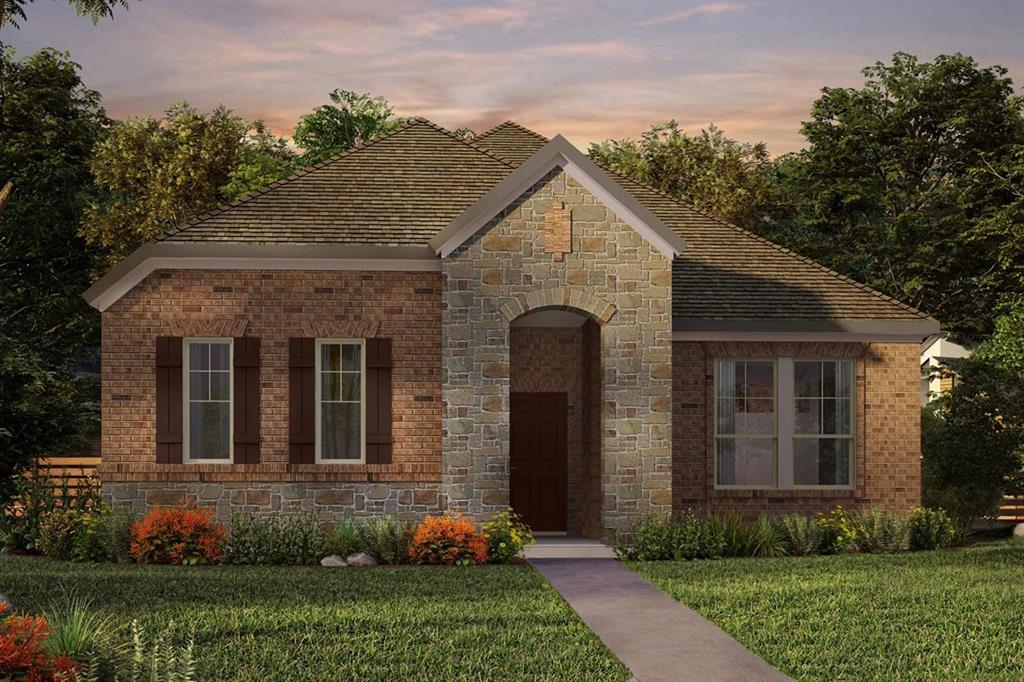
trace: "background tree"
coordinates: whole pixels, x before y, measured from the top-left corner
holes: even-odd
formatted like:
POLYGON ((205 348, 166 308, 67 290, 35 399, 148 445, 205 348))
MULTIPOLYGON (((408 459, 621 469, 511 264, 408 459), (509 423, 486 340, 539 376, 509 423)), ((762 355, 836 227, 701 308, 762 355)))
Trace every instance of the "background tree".
POLYGON ((271 136, 260 122, 248 122, 221 106, 206 115, 183 103, 169 109, 164 120, 150 117, 117 122, 107 137, 97 145, 90 163, 95 183, 101 191, 100 197, 86 212, 82 228, 84 239, 99 250, 98 267, 104 271, 144 243, 157 235, 225 202, 278 179, 290 171, 294 157, 283 142, 271 136))
POLYGON ((967 520, 994 512, 1004 494, 1018 494, 1024 490, 1024 306, 996 320, 996 331, 990 339, 980 344, 971 357, 952 363, 958 377, 953 389, 924 410, 922 425, 922 483, 924 504, 941 507, 967 520))
POLYGON ((382 97, 372 97, 368 94, 336 89, 329 94, 332 103, 319 106, 312 112, 301 117, 293 136, 294 143, 305 151, 301 158, 302 165, 312 165, 344 152, 378 135, 386 133, 403 124, 404 119, 395 117, 391 105, 382 97))
POLYGON ((878 63, 866 69, 863 88, 824 88, 802 129, 809 145, 801 152, 779 162, 779 182, 796 209, 797 225, 773 225, 773 237, 788 240, 787 246, 940 318, 953 332, 969 335, 990 332, 993 316, 1014 284, 1012 254, 1020 254, 1019 207, 1009 216, 1001 210, 1021 169, 1013 150, 1024 141, 1023 105, 1003 67, 980 68, 972 58, 958 54, 937 57, 933 62, 921 62, 912 55, 897 53, 890 64, 878 63), (1000 241, 1005 230, 1017 230, 1016 246, 1006 251, 1000 241))
MULTIPOLYGON (((104 17, 113 17, 114 7, 128 7, 127 0, 68 0, 79 16, 88 16, 94 24, 104 17)), ((9 24, 16 28, 20 28, 20 23, 26 19, 25 6, 35 0, 0 0, 0 27, 9 24)))
POLYGON ((764 143, 743 144, 729 138, 713 124, 698 135, 686 135, 674 120, 653 127, 638 139, 608 140, 590 145, 588 153, 594 161, 610 169, 657 188, 724 220, 749 229, 762 229, 768 218, 780 210, 779 197, 772 183, 772 164, 764 143))
POLYGON ((87 161, 94 145, 110 124, 100 104, 100 95, 82 85, 78 67, 66 54, 47 49, 19 61, 9 49, 0 52, 0 177, 11 179, 13 190, 0 215, 0 490, 36 456, 74 445, 73 436, 89 437, 98 419, 97 383, 76 379, 76 367, 93 357, 99 341, 98 317, 80 296, 89 284, 93 252, 75 232, 93 188, 87 161))

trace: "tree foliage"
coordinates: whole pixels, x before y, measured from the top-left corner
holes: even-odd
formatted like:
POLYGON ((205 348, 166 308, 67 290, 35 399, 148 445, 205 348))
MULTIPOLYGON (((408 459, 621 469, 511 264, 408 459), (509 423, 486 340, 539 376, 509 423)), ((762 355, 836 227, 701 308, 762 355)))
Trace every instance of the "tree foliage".
POLYGON ((607 168, 645 183, 722 219, 750 229, 760 229, 770 216, 779 211, 779 197, 772 183, 772 164, 764 143, 743 144, 729 138, 713 124, 696 136, 687 135, 674 120, 652 127, 638 139, 610 140, 592 144, 587 152, 594 161, 607 168))
POLYGON ((786 245, 939 318, 952 330, 966 335, 989 331, 993 313, 1016 293, 1007 288, 1021 272, 1013 257, 1020 254, 1020 206, 1005 208, 1005 200, 1019 190, 1020 158, 1018 148, 1024 139, 1022 102, 1002 67, 980 68, 972 58, 960 54, 939 56, 932 62, 921 62, 912 55, 897 52, 889 64, 879 62, 863 71, 866 79, 863 88, 824 88, 802 129, 808 148, 778 164, 780 183, 795 207, 797 225, 775 226, 776 235, 791 241, 786 245), (1017 235, 1009 249, 1002 241, 1008 231, 1017 235))
POLYGON ((291 170, 294 158, 287 146, 268 132, 261 122, 249 122, 220 106, 207 115, 183 103, 169 109, 164 119, 149 117, 118 122, 107 137, 98 144, 90 163, 95 183, 102 193, 86 213, 81 231, 87 242, 100 250, 99 267, 105 270, 157 235, 225 202, 278 179, 291 170))
MULTIPOLYGON (((105 17, 113 17, 115 7, 128 7, 128 0, 68 0, 79 16, 86 16, 95 24, 105 17)), ((0 27, 9 24, 16 28, 20 28, 20 23, 26 20, 25 6, 35 0, 0 0, 0 27)))
POLYGON ((301 158, 303 165, 312 165, 353 148, 375 136, 389 132, 404 123, 404 119, 395 117, 391 105, 382 97, 372 97, 368 94, 336 89, 329 94, 332 104, 325 104, 302 116, 294 132, 293 141, 305 151, 301 158))
POLYGON ((98 394, 95 384, 75 379, 75 367, 93 355, 98 344, 98 317, 80 296, 89 283, 92 252, 75 232, 92 190, 88 161, 94 144, 101 139, 109 123, 97 93, 83 86, 78 67, 66 54, 47 49, 18 61, 11 50, 0 51, 0 177, 11 180, 12 192, 0 215, 0 486, 34 457, 66 444, 71 436, 89 431, 82 426, 96 423, 98 394))
POLYGON ((993 512, 1004 494, 1020 493, 1024 482, 1024 306, 996 320, 996 333, 978 347, 970 358, 952 362, 957 376, 953 389, 924 411, 922 425, 922 473, 923 497, 926 504, 942 507, 967 519, 993 512))

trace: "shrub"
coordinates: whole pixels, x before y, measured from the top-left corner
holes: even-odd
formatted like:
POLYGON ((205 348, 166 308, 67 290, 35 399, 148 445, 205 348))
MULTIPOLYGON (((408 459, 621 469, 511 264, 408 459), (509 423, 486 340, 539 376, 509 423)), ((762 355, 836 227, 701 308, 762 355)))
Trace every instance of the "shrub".
POLYGON ((130 562, 133 558, 131 553, 132 527, 137 521, 137 515, 134 510, 121 510, 100 516, 98 526, 95 530, 95 538, 99 546, 103 559, 120 563, 130 562))
POLYGON ((725 513, 720 519, 725 541, 725 556, 736 557, 777 557, 785 554, 785 547, 775 526, 767 516, 763 515, 752 521, 737 512, 731 511, 725 513))
POLYGON ((45 618, 37 616, 8 615, 9 603, 2 603, 0 607, 0 679, 9 680, 21 680, 74 679, 76 663, 67 656, 50 656, 44 649, 43 645, 50 633, 50 628, 45 618))
POLYGON ((315 565, 322 556, 323 541, 317 517, 311 514, 286 515, 261 518, 238 516, 232 520, 231 530, 224 557, 225 562, 233 564, 280 565, 315 565))
POLYGON ((372 519, 358 529, 358 534, 363 550, 370 554, 379 562, 385 564, 400 564, 408 561, 410 540, 413 530, 413 524, 400 522, 389 515, 381 518, 372 519))
POLYGON ((719 558, 724 555, 726 539, 724 527, 715 519, 708 517, 702 517, 688 511, 672 519, 668 525, 672 539, 672 558, 678 560, 708 559, 719 558))
POLYGON ((428 516, 415 528, 408 551, 411 562, 422 564, 433 564, 466 565, 476 563, 486 563, 488 556, 488 544, 483 535, 479 533, 471 520, 462 516, 457 512, 449 512, 441 516, 428 516))
POLYGON ((819 551, 823 554, 836 554, 844 552, 848 549, 855 539, 855 532, 850 517, 842 506, 837 506, 827 516, 819 512, 817 522, 821 532, 821 540, 819 551))
POLYGON ((359 528, 351 517, 345 517, 335 523, 325 536, 324 543, 324 553, 345 557, 362 550, 362 539, 359 528))
POLYGON ((617 538, 615 549, 616 553, 623 559, 643 561, 673 560, 675 552, 673 532, 666 518, 656 515, 646 515, 635 520, 631 525, 629 536, 621 536, 617 538))
POLYGON ((56 482, 38 470, 33 470, 14 480, 14 494, 4 502, 0 522, 0 540, 5 548, 36 552, 41 551, 38 545, 42 526, 49 514, 56 510, 84 512, 100 506, 102 499, 95 481, 89 480, 76 490, 72 490, 67 478, 56 482))
POLYGON ((852 516, 855 533, 855 544, 858 550, 869 553, 888 552, 897 552, 907 548, 907 526, 903 519, 893 514, 876 509, 866 511, 852 516))
POLYGON ((823 534, 820 526, 816 520, 802 514, 795 513, 780 517, 777 522, 778 532, 788 554, 795 556, 805 556, 817 554, 823 542, 823 534))
POLYGON ((57 508, 49 512, 42 520, 40 524, 36 548, 50 558, 66 561, 73 558, 75 534, 80 521, 80 515, 76 511, 57 508))
POLYGON ((944 510, 919 507, 909 512, 906 518, 909 548, 916 551, 921 550, 932 550, 952 546, 960 534, 954 521, 948 516, 944 510))
POLYGON ((520 515, 510 509, 495 515, 492 519, 483 525, 482 530, 488 542, 488 558, 491 563, 508 563, 517 557, 524 547, 533 544, 535 540, 530 529, 525 523, 520 515))
POLYGON ((188 565, 218 562, 225 543, 226 533, 224 527, 213 520, 212 511, 206 508, 191 507, 171 508, 153 507, 142 521, 132 524, 132 535, 131 554, 139 564, 160 563, 188 565))

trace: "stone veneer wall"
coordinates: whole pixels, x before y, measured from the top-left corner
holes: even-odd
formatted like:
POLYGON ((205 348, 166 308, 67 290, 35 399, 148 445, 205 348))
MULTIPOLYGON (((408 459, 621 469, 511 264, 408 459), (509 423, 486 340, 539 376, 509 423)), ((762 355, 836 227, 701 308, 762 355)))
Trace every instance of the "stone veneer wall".
POLYGON ((602 534, 607 537, 627 528, 633 518, 646 512, 667 513, 671 507, 671 415, 672 409, 671 262, 563 172, 556 169, 443 261, 445 307, 443 313, 444 459, 442 492, 449 506, 480 517, 502 510, 508 503, 508 416, 510 375, 509 322, 521 312, 548 307, 584 309, 603 322, 600 335, 602 406, 602 534), (545 214, 557 200, 572 210, 572 250, 560 262, 544 250, 545 214))
POLYGON ((599 534, 600 509, 599 502, 600 482, 589 476, 599 452, 599 442, 591 444, 593 433, 588 432, 592 407, 586 377, 587 365, 590 361, 589 337, 582 326, 575 328, 553 328, 511 327, 511 367, 510 388, 511 392, 543 392, 566 393, 568 406, 567 425, 568 453, 567 530, 570 535, 599 534))
POLYGON ((154 272, 102 314, 102 462, 99 471, 106 492, 120 504, 131 504, 141 510, 150 504, 171 504, 185 493, 217 508, 219 513, 300 508, 314 511, 368 513, 381 509, 407 514, 437 510, 441 465, 441 275, 435 272, 178 270, 154 272), (261 337, 261 462, 255 465, 161 464, 155 463, 155 338, 165 336, 261 337), (294 465, 288 462, 288 338, 301 337, 388 337, 393 344, 393 456, 391 464, 294 465))
POLYGON ((674 448, 673 507, 677 512, 689 508, 718 510, 737 509, 747 512, 826 512, 838 504, 850 509, 876 507, 901 512, 920 504, 920 474, 919 345, 913 344, 722 342, 674 342, 674 386, 673 440, 674 448), (760 357, 855 358, 856 444, 855 484, 853 490, 831 491, 805 490, 716 490, 714 486, 714 359, 726 357, 760 357))

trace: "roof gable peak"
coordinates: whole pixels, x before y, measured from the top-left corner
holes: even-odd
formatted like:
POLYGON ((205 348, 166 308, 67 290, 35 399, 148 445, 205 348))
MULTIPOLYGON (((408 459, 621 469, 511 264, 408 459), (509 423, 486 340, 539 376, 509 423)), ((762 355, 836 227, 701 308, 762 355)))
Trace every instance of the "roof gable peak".
POLYGON ((560 168, 578 182, 600 201, 645 238, 660 252, 671 260, 682 251, 685 245, 680 237, 670 229, 652 212, 624 189, 610 176, 560 135, 556 135, 540 149, 430 240, 430 246, 445 258, 554 168, 560 168))

